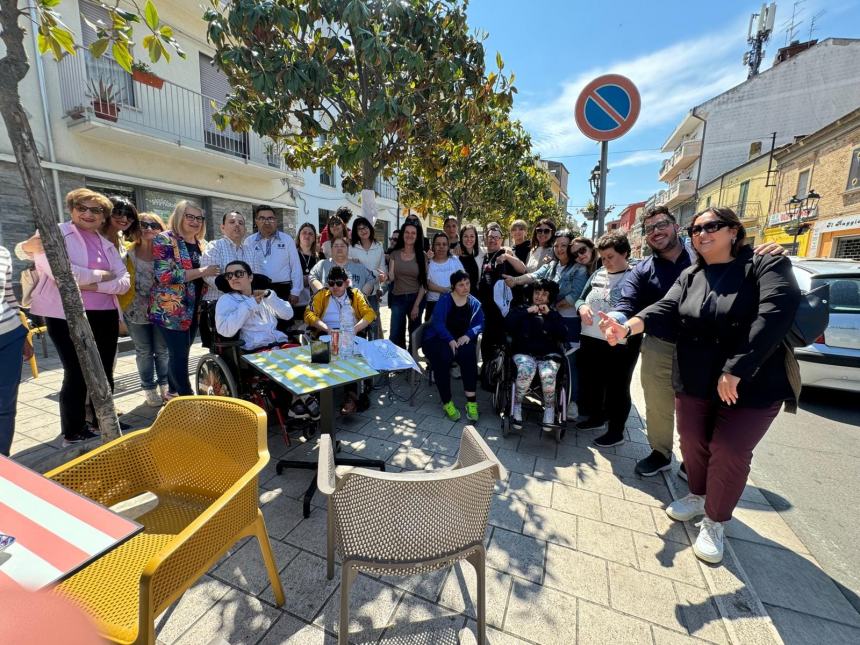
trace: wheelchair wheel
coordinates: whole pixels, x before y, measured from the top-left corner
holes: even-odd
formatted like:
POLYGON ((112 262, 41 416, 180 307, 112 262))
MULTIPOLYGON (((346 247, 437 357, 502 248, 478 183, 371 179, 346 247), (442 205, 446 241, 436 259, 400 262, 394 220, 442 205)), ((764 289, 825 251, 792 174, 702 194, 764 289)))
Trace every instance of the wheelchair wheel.
POLYGON ((227 364, 220 356, 210 354, 202 358, 198 364, 196 376, 196 392, 200 395, 212 395, 239 398, 239 391, 236 381, 227 364))
POLYGON ((494 409, 497 414, 502 415, 506 410, 505 399, 506 389, 504 384, 500 379, 495 386, 492 399, 494 409))

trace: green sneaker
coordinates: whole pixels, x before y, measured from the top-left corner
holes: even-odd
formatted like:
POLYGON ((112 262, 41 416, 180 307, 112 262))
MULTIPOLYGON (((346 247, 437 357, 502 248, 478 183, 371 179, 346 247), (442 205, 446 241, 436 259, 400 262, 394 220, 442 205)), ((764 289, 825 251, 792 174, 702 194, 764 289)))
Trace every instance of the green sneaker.
POLYGON ((473 422, 477 422, 479 418, 478 406, 476 402, 466 402, 466 416, 468 420, 473 422))
POLYGON ((450 401, 442 406, 448 418, 452 421, 456 421, 460 420, 461 416, 460 412, 453 403, 453 401, 450 401))

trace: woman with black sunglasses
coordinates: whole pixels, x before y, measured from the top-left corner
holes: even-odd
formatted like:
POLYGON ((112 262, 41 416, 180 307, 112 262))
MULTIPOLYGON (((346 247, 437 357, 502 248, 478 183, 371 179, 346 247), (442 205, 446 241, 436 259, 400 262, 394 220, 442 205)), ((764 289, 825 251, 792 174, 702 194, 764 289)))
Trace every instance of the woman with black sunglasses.
POLYGON ((545 264, 549 263, 554 259, 553 250, 553 246, 557 228, 554 222, 547 218, 542 218, 535 224, 531 241, 531 248, 526 263, 526 273, 532 273, 545 264))
POLYGON ((152 288, 155 282, 153 256, 153 240, 165 228, 158 214, 145 212, 138 215, 138 231, 128 247, 125 261, 129 273, 131 286, 128 292, 119 298, 127 328, 135 347, 136 363, 147 406, 160 407, 168 395, 168 381, 169 355, 167 346, 162 336, 150 322, 148 313, 152 288))
POLYGON ((675 520, 686 521, 704 515, 693 551, 701 559, 712 564, 722 561, 725 522, 729 521, 746 483, 754 448, 763 437, 784 402, 788 411, 794 411, 800 388, 799 371, 791 350, 783 343, 801 299, 788 257, 756 254, 745 243, 745 230, 737 215, 729 208, 709 208, 696 216, 688 230, 697 254, 696 263, 682 274, 664 298, 622 324, 602 314, 601 330, 611 345, 657 325, 670 325, 678 330, 674 376, 676 417, 690 493, 669 505, 665 512, 675 520))
POLYGON ((101 234, 115 246, 124 258, 127 247, 138 237, 140 231, 137 208, 131 202, 120 196, 109 196, 113 206, 110 216, 106 218, 102 226, 101 234))

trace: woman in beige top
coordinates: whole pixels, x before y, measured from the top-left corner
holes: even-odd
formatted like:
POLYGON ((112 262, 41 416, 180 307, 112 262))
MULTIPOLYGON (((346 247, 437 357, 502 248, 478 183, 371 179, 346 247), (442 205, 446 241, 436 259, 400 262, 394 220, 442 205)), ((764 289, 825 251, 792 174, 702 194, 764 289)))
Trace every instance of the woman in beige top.
POLYGON ((427 286, 427 274, 426 257, 422 250, 424 246, 423 234, 420 228, 411 223, 406 223, 401 227, 399 239, 390 254, 389 275, 390 289, 388 300, 391 311, 391 325, 389 339, 400 347, 407 348, 405 335, 408 327, 411 348, 411 336, 421 321, 421 311, 427 286))

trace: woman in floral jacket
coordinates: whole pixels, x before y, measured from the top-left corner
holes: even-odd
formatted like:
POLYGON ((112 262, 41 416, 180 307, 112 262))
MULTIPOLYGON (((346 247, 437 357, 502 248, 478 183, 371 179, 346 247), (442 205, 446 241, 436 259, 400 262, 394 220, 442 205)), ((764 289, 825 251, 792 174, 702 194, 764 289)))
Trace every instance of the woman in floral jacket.
POLYGON ((187 199, 177 203, 167 225, 167 232, 157 235, 153 241, 154 283, 150 299, 149 320, 158 328, 169 350, 168 397, 193 394, 188 374, 189 349, 197 332, 199 304, 204 290, 204 277, 218 275, 220 271, 218 265, 200 267, 200 259, 205 247, 205 218, 202 208, 187 199))

